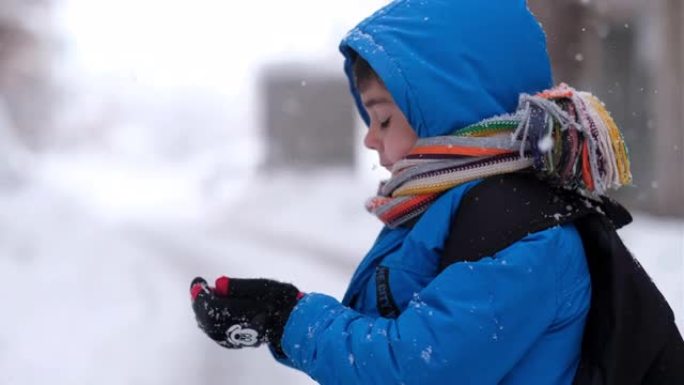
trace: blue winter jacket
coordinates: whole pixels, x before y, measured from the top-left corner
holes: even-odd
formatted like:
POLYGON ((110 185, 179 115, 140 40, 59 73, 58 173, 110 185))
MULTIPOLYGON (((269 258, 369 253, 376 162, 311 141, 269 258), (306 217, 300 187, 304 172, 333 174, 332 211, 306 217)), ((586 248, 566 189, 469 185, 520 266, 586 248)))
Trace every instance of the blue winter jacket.
MULTIPOLYGON (((439 273, 439 259, 450 230, 451 219, 463 196, 477 181, 455 187, 437 199, 412 227, 384 228, 357 270, 342 302, 322 294, 310 293, 299 301, 285 327, 281 345, 287 356, 282 362, 306 373, 321 384, 571 384, 577 367, 582 335, 590 297, 590 282, 581 240, 572 224, 534 233, 491 256, 474 263, 455 263, 439 273), (396 319, 382 318, 377 310, 375 272, 379 265, 389 269, 389 289, 401 313, 396 319)), ((375 69, 420 137, 442 135, 481 119, 514 110, 520 92, 537 92, 552 84, 543 31, 521 0, 402 0, 393 2, 354 28, 341 43, 347 74, 351 79, 351 62, 360 54, 375 69)), ((353 95, 359 100, 359 94, 350 80, 353 95)), ((359 112, 367 119, 364 109, 359 104, 359 112)))

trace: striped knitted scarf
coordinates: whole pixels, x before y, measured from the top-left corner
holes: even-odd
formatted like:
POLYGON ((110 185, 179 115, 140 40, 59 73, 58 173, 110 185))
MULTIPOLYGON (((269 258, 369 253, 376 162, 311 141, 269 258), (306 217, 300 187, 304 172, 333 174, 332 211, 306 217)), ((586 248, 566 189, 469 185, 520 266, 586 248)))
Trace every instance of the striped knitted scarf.
POLYGON ((554 88, 535 95, 521 94, 516 113, 491 118, 458 130, 450 135, 420 139, 408 155, 393 166, 391 179, 381 183, 378 194, 367 202, 366 208, 389 227, 396 227, 422 214, 441 194, 460 184, 480 178, 530 169, 543 179, 554 185, 577 191, 586 196, 597 198, 612 188, 616 189, 632 181, 627 150, 621 133, 602 103, 590 93, 576 91, 564 83, 554 88))

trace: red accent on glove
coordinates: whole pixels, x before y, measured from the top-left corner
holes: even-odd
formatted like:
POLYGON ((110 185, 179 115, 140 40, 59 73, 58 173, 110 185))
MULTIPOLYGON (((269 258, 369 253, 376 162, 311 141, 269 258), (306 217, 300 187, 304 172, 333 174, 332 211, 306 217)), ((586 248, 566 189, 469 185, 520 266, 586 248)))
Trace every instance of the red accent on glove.
POLYGON ((299 300, 306 295, 304 294, 306 293, 301 292, 300 291, 297 295, 296 299, 299 300))
POLYGON ((225 276, 220 276, 222 277, 217 278, 215 282, 215 292, 220 296, 228 296, 230 291, 230 280, 229 278, 225 276))
POLYGON ((199 283, 195 283, 191 288, 191 297, 193 301, 194 301, 199 294, 203 289, 202 285, 199 283))

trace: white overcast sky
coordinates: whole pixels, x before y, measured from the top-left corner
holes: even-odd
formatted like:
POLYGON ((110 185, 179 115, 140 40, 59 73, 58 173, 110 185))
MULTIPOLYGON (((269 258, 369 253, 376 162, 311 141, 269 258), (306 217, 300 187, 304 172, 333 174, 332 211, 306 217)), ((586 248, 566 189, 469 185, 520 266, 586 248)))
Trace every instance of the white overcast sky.
POLYGON ((241 1, 209 0, 64 0, 63 6, 58 12, 58 24, 65 33, 66 42, 72 57, 84 72, 96 75, 116 75, 135 76, 139 82, 160 86, 211 85, 218 87, 233 87, 236 79, 244 78, 263 59, 277 59, 338 60, 337 43, 347 30, 388 1, 384 0, 301 0, 287 1, 263 0, 241 1))

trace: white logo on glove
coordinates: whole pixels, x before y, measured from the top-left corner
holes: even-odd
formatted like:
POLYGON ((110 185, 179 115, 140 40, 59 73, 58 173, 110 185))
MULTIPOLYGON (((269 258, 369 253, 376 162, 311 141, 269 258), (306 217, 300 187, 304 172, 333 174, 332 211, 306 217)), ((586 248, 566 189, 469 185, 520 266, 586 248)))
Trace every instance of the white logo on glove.
POLYGON ((234 345, 239 346, 251 346, 255 345, 258 341, 258 334, 255 330, 246 328, 244 330, 241 325, 237 324, 230 327, 226 333, 229 342, 234 345))

